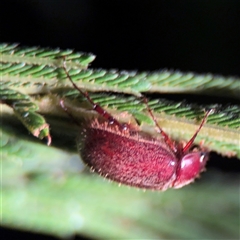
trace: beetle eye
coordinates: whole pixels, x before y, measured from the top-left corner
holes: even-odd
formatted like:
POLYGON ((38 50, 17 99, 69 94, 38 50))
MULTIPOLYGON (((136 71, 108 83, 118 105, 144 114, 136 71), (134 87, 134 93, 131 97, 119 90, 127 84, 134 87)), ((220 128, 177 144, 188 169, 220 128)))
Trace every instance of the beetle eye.
POLYGON ((206 158, 208 154, 205 152, 201 152, 200 155, 200 162, 206 164, 203 162, 206 162, 206 158))

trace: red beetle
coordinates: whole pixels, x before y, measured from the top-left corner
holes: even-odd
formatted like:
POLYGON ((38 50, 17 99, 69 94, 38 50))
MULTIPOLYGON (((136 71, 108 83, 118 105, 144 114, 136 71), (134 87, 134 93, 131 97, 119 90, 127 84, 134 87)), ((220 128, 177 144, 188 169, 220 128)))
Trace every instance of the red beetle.
MULTIPOLYGON (((79 151, 82 159, 91 169, 104 177, 120 183, 140 188, 159 190, 165 190, 169 188, 180 188, 194 181, 204 169, 208 157, 208 153, 200 150, 190 150, 198 133, 206 121, 208 115, 212 113, 210 109, 205 115, 199 127, 193 136, 183 148, 182 143, 172 141, 165 132, 161 129, 147 104, 146 99, 145 102, 149 112, 163 138, 162 140, 156 139, 141 132, 134 130, 126 124, 121 124, 99 105, 94 103, 87 93, 78 88, 69 75, 64 64, 65 72, 75 88, 92 104, 94 110, 104 117, 107 121, 101 124, 96 120, 91 123, 82 129, 79 139, 79 151)), ((62 99, 59 103, 65 111, 69 113, 62 99)))

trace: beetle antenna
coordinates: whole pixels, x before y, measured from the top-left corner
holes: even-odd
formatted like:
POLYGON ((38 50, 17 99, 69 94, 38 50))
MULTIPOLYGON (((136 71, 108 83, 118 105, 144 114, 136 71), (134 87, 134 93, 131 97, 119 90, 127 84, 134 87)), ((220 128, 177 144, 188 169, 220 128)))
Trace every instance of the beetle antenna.
POLYGON ((205 123, 206 123, 208 116, 214 112, 214 109, 211 109, 207 111, 200 125, 193 136, 192 137, 188 142, 183 149, 183 154, 187 152, 192 145, 199 132, 205 123))
POLYGON ((174 143, 170 138, 166 132, 161 128, 156 119, 151 109, 148 104, 148 101, 146 97, 143 97, 143 99, 148 111, 156 126, 158 131, 163 137, 166 144, 170 146, 171 149, 175 152, 179 151, 178 150, 175 145, 174 143))
POLYGON ((126 124, 122 124, 115 119, 110 113, 105 110, 99 105, 94 102, 89 95, 88 92, 85 92, 80 89, 73 81, 67 69, 66 62, 66 58, 64 57, 63 65, 63 69, 64 69, 66 75, 71 82, 75 89, 81 93, 81 95, 82 95, 89 101, 92 106, 94 111, 95 111, 103 117, 108 120, 109 124, 114 124, 118 126, 123 130, 125 130, 127 129, 127 125, 126 124))

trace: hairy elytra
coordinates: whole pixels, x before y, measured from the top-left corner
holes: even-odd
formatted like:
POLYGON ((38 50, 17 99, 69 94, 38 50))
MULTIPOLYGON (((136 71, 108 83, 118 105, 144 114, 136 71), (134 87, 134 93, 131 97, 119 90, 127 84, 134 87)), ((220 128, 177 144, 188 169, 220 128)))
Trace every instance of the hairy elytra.
POLYGON ((117 126, 111 126, 107 123, 99 123, 96 120, 83 129, 78 140, 80 156, 85 163, 97 173, 103 176, 119 183, 141 188, 157 190, 165 190, 172 187, 179 188, 192 182, 204 168, 208 155, 204 152, 194 152, 187 154, 180 159, 176 155, 165 142, 146 137, 146 135, 142 136, 140 132, 131 133, 127 130, 123 131, 117 126))
MULTIPOLYGON (((146 98, 144 100, 149 113, 154 121, 159 133, 162 135, 163 139, 159 140, 135 130, 127 124, 121 124, 110 114, 99 105, 94 102, 89 96, 87 92, 83 92, 72 80, 67 70, 66 63, 64 61, 64 69, 69 79, 73 85, 92 105, 94 110, 107 121, 100 123, 96 119, 85 125, 80 131, 80 135, 78 141, 79 152, 82 159, 93 171, 104 177, 123 184, 140 188, 156 190, 165 190, 169 188, 180 188, 194 181, 204 169, 208 157, 208 153, 199 148, 192 151, 191 148, 198 133, 206 121, 208 116, 212 111, 211 109, 206 113, 201 123, 193 136, 184 147, 180 142, 174 141, 166 134, 158 124, 151 110, 148 106, 146 98)), ((69 109, 65 105, 62 99, 60 104, 65 111, 72 117, 69 109)))

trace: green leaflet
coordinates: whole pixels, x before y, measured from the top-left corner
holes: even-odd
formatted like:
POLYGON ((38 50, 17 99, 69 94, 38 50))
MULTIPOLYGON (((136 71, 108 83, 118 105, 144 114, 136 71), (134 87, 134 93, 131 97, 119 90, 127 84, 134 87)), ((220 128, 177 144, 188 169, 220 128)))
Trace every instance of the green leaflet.
POLYGON ((90 91, 103 91, 125 93, 141 96, 142 93, 187 93, 208 95, 225 96, 239 99, 239 93, 240 87, 239 85, 240 77, 226 77, 209 74, 183 73, 179 71, 160 70, 155 72, 148 72, 124 71, 97 69, 87 69, 89 63, 94 60, 95 56, 91 54, 83 53, 75 53, 71 50, 64 51, 57 49, 51 49, 35 47, 31 48, 23 47, 19 47, 15 44, 10 45, 6 44, 0 44, 0 55, 1 61, 0 72, 5 83, 14 86, 21 87, 21 91, 28 93, 42 93, 43 89, 39 88, 36 90, 28 87, 35 85, 39 86, 47 85, 50 90, 59 87, 67 86, 72 87, 62 68, 63 64, 63 56, 65 56, 70 75, 77 85, 81 88, 90 91))
POLYGON ((65 50, 45 48, 35 47, 26 47, 18 46, 18 44, 12 44, 2 43, 0 46, 0 54, 1 62, 14 63, 22 63, 40 65, 57 66, 61 67, 64 56, 70 67, 87 68, 89 63, 90 63, 95 59, 95 55, 88 53, 79 52, 75 52, 72 50, 65 50))
POLYGON ((34 103, 33 103, 28 95, 22 94, 22 93, 11 89, 5 88, 1 89, 0 90, 0 102, 4 103, 11 107, 17 117, 34 136, 39 138, 41 139, 45 137, 49 138, 48 139, 48 146, 51 142, 51 137, 49 131, 49 126, 46 122, 44 118, 44 117, 37 113, 38 107, 39 106, 34 103))
MULTIPOLYGON (((196 145, 202 143, 207 148, 215 151, 223 155, 240 157, 239 140, 240 110, 237 105, 233 105, 225 107, 219 105, 215 105, 216 112, 210 115, 204 127, 199 133, 195 141, 196 145)), ((173 139, 180 140, 189 140, 196 130, 200 121, 204 114, 204 109, 212 108, 212 106, 200 106, 188 104, 181 102, 173 102, 168 100, 161 99, 157 100, 150 100, 148 104, 154 112, 155 117, 160 125, 173 139)), ((139 125, 139 130, 147 132, 153 136, 160 137, 156 130, 155 125, 148 112, 144 103, 138 98, 134 96, 122 96, 114 94, 98 93, 89 93, 90 97, 97 103, 101 105, 117 118, 121 122, 130 122, 134 125, 139 125)), ((73 116, 78 121, 85 121, 88 119, 99 117, 92 109, 91 105, 87 104, 85 99, 74 90, 58 92, 57 100, 54 95, 35 99, 35 104, 42 106, 44 102, 44 108, 40 109, 46 116, 50 116, 59 117, 58 123, 61 119, 61 123, 58 127, 58 131, 63 133, 71 130, 63 128, 64 122, 69 120, 60 118, 65 114, 60 109, 52 114, 52 103, 59 102, 59 98, 65 99, 65 104, 73 116)), ((72 128, 72 123, 69 127, 72 128)))

